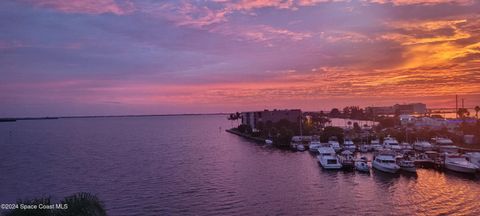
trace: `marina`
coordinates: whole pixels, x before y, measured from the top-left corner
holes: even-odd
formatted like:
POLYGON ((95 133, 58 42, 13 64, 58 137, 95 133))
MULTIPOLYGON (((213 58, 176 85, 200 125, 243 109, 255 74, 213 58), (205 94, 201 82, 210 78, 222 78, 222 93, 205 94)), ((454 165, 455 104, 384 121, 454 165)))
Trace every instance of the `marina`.
MULTIPOLYGON (((391 173, 396 173, 401 170, 412 173, 416 173, 417 167, 428 168, 433 168, 440 171, 449 170, 464 173, 473 174, 480 173, 480 152, 467 152, 461 155, 458 151, 452 152, 446 149, 441 145, 432 145, 427 142, 415 142, 414 144, 402 143, 401 147, 393 137, 386 137, 384 144, 377 148, 366 148, 364 143, 356 152, 356 145, 350 140, 337 150, 335 148, 339 142, 330 140, 328 143, 321 143, 318 141, 310 141, 308 145, 300 144, 303 137, 295 136, 292 141, 296 145, 291 151, 305 151, 307 148, 311 154, 318 154, 317 159, 321 167, 325 169, 352 169, 358 167, 360 172, 365 172, 370 161, 372 167, 380 171, 391 173), (414 145, 422 146, 421 151, 418 147, 414 150, 414 145), (371 159, 367 159, 366 155, 370 155, 371 159), (432 151, 434 149, 439 151, 432 151)), ((310 136, 302 140, 311 140, 310 136)), ((371 144, 375 146, 380 144, 371 144)), ((377 139, 372 142, 376 143, 377 139)))
MULTIPOLYGON (((304 114, 299 110, 265 110, 260 112, 246 113, 238 113, 237 118, 242 118, 242 125, 226 131, 260 143, 262 139, 258 136, 268 131, 269 139, 264 141, 280 148, 288 148, 292 151, 301 152, 308 150, 311 154, 316 155, 316 159, 322 169, 332 170, 357 170, 361 172, 370 172, 370 167, 378 171, 394 174, 401 172, 415 174, 418 168, 429 168, 441 171, 447 170, 465 174, 471 174, 476 175, 480 173, 480 150, 470 149, 456 146, 452 139, 436 135, 428 139, 417 139, 411 143, 406 141, 408 134, 401 143, 396 138, 387 133, 399 134, 403 130, 407 134, 407 127, 383 128, 379 125, 375 126, 376 130, 366 124, 363 129, 357 125, 355 130, 349 127, 344 128, 324 125, 317 131, 309 130, 310 135, 301 135, 306 132, 302 128, 314 123, 309 120, 312 113, 304 114), (282 122, 283 127, 288 127, 292 130, 296 130, 301 134, 289 137, 277 132, 277 137, 284 137, 280 139, 275 139, 271 132, 276 122, 282 122), (270 128, 263 128, 264 121, 268 121, 270 128), (291 113, 290 120, 280 118, 291 113), (281 117, 273 117, 266 120, 261 116, 277 116, 281 117), (378 131, 389 131, 379 137, 378 131), (306 117, 307 121, 299 120, 306 117), (248 130, 252 131, 250 137, 248 130)), ((412 121, 413 117, 406 118, 405 115, 400 115, 400 121, 412 121)), ((323 122, 333 122, 324 116, 323 122)), ((389 119, 399 118, 395 116, 389 119)))

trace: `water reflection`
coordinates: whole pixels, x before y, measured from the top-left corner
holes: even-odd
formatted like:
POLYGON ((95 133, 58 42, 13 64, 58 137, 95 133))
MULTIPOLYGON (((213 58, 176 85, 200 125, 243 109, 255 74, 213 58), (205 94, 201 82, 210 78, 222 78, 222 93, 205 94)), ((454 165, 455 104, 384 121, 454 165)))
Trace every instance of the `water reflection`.
POLYGON ((13 130, 10 142, 0 144, 2 148, 0 152, 0 173, 9 173, 0 177, 0 202, 11 202, 21 198, 50 194, 57 198, 77 191, 88 191, 98 195, 103 200, 110 215, 170 215, 174 214, 225 215, 270 215, 274 214, 291 215, 381 215, 446 214, 480 215, 480 203, 477 198, 480 193, 480 181, 478 177, 427 169, 417 169, 417 175, 400 174, 394 175, 373 170, 368 174, 351 171, 329 171, 321 169, 314 154, 306 152, 292 152, 250 142, 240 137, 218 130, 229 127, 229 123, 224 116, 190 116, 182 117, 80 119, 61 119, 53 121, 41 121, 17 122, 13 125, 0 124, 0 141, 8 137, 9 130, 13 130), (31 169, 42 163, 43 169, 31 169))

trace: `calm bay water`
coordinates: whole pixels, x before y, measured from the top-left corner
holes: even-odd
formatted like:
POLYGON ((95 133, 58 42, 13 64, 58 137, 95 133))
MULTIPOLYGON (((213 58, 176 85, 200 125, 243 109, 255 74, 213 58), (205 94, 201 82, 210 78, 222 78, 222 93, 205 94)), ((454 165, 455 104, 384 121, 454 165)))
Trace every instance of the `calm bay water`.
POLYGON ((390 215, 425 214, 430 215, 456 213, 464 215, 480 215, 480 181, 478 176, 468 176, 419 168, 417 176, 391 175, 375 172, 370 175, 352 172, 323 171, 318 165, 315 157, 309 153, 284 151, 253 143, 223 131, 232 125, 224 116, 167 116, 158 117, 67 119, 28 121, 0 124, 0 203, 10 203, 22 198, 50 196, 58 200, 65 196, 82 191, 95 193, 103 200, 110 215, 242 215, 246 214, 265 215, 281 214, 288 215, 343 215, 386 214, 390 215))

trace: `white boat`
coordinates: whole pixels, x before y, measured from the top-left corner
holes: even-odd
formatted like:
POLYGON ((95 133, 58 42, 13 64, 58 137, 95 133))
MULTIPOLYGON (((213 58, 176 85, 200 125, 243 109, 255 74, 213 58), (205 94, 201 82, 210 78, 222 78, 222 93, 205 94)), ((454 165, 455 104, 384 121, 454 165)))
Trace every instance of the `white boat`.
POLYGON ((436 137, 431 139, 434 144, 434 149, 441 153, 449 153, 454 154, 458 153, 459 148, 458 147, 454 145, 454 143, 451 139, 442 137, 436 137))
POLYGON ((391 153, 378 153, 380 154, 376 155, 372 163, 372 166, 376 169, 385 172, 392 173, 396 173, 401 168, 396 164, 395 155, 391 153))
POLYGON ((395 138, 388 136, 384 138, 383 146, 387 149, 396 150, 400 150, 401 148, 398 142, 395 138))
POLYGON ((401 150, 407 150, 405 151, 413 150, 413 149, 412 145, 406 142, 403 142, 400 144, 401 150))
POLYGON ((474 164, 480 167, 480 152, 470 152, 463 155, 469 160, 467 161, 469 161, 474 164))
POLYGON ((334 150, 336 152, 340 151, 341 149, 340 145, 338 141, 337 137, 330 137, 328 143, 334 150))
POLYGON ((269 145, 273 144, 273 141, 270 139, 266 139, 265 142, 268 146, 269 145))
POLYGON ((317 153, 318 152, 318 148, 322 147, 321 146, 321 145, 320 141, 314 140, 316 141, 311 141, 309 145, 309 151, 313 153, 317 153))
POLYGON ((459 148, 457 146, 453 145, 439 145, 438 144, 437 149, 440 153, 446 153, 455 154, 459 152, 459 148))
POLYGON ((335 154, 335 150, 332 147, 322 146, 319 149, 318 147, 319 156, 318 154, 317 158, 321 166, 325 169, 340 169, 343 167, 342 166, 339 161, 335 154))
POLYGON ((305 146, 302 144, 297 144, 296 148, 298 152, 299 151, 305 151, 305 146))
POLYGON ((356 149, 356 147, 351 139, 347 138, 344 141, 343 148, 344 150, 348 150, 352 152, 354 152, 356 149))
POLYGON ((453 171, 465 173, 474 173, 478 171, 479 170, 479 166, 475 165, 475 164, 468 161, 465 156, 455 155, 451 155, 447 154, 445 157, 445 168, 453 171))
POLYGON ((400 156, 401 157, 397 157, 397 163, 401 170, 409 172, 416 172, 416 167, 414 161, 410 160, 407 158, 400 156))
POLYGON ((366 144, 362 144, 364 145, 360 145, 359 150, 361 152, 365 153, 369 151, 369 149, 371 149, 371 147, 370 147, 366 144))
POLYGON ((353 154, 352 152, 348 150, 345 150, 341 152, 341 153, 338 157, 341 164, 342 164, 342 168, 354 168, 354 159, 353 154))
POLYGON ((415 164, 417 164, 423 166, 431 166, 435 165, 435 160, 429 157, 427 153, 421 153, 417 155, 416 156, 414 160, 415 164))
POLYGON ((382 149, 383 148, 381 144, 380 145, 380 140, 376 139, 373 140, 369 143, 371 143, 371 147, 372 151, 378 151, 382 149))
POLYGON ((430 142, 426 141, 416 141, 414 144, 414 149, 420 151, 431 151, 433 149, 433 145, 430 142))
POLYGON ((431 139, 434 144, 437 145, 454 145, 454 143, 451 139, 442 137, 436 137, 431 139))
POLYGON ((355 169, 361 172, 370 172, 370 166, 369 166, 367 161, 368 161, 366 157, 361 157, 360 159, 355 161, 355 169))

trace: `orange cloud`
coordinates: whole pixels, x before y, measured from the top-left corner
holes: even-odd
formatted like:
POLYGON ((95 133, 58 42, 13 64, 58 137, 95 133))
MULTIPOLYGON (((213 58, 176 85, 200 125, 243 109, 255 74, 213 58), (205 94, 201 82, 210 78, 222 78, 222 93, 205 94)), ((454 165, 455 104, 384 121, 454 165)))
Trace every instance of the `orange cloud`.
POLYGON ((388 33, 382 36, 383 39, 393 40, 398 41, 402 43, 402 45, 409 45, 439 42, 455 41, 461 39, 469 38, 472 36, 468 32, 460 27, 459 26, 467 22, 466 18, 459 20, 446 20, 424 21, 419 21, 397 22, 388 23, 387 25, 395 29, 400 30, 405 33, 388 33), (435 33, 439 30, 451 30, 454 34, 440 33, 435 33))
POLYGON ((439 67, 447 67, 461 63, 468 64, 473 59, 464 59, 479 54, 478 43, 480 36, 474 29, 480 28, 480 22, 478 17, 470 17, 467 19, 464 18, 460 19, 441 20, 425 21, 410 21, 386 23, 392 30, 380 36, 381 39, 393 41, 399 43, 404 49, 402 55, 404 62, 398 69, 412 69, 422 67, 430 67, 434 66, 439 67))

